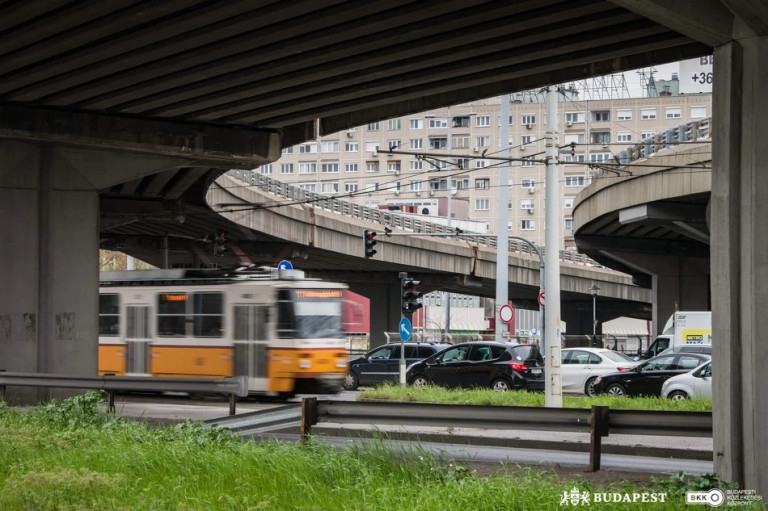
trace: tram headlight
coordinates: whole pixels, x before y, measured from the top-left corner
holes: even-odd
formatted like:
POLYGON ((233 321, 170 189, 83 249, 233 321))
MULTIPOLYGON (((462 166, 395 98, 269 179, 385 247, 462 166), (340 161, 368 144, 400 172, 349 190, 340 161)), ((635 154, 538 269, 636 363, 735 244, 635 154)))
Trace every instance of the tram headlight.
POLYGON ((348 368, 348 362, 344 360, 338 360, 336 363, 336 367, 346 369, 348 368))
POLYGON ((299 368, 304 369, 309 369, 311 366, 311 362, 308 360, 304 359, 299 361, 299 368))

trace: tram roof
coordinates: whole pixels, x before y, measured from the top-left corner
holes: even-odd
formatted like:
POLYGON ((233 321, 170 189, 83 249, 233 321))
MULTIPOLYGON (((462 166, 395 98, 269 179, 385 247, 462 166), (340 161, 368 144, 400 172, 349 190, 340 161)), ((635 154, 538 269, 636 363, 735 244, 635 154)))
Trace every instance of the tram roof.
POLYGON ((126 286, 131 285, 173 283, 198 284, 229 283, 258 280, 304 280, 304 272, 300 270, 281 270, 269 267, 240 267, 238 268, 195 268, 119 271, 100 272, 100 282, 101 286, 118 285, 126 286))

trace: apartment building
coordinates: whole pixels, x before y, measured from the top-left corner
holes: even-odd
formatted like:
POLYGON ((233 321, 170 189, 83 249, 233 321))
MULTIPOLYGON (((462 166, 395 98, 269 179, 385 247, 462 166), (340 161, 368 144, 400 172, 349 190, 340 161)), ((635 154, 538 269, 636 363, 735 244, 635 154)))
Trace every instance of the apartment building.
MULTIPOLYGON (((413 214, 429 215, 436 221, 446 223, 449 212, 454 226, 463 219, 473 221, 474 230, 492 233, 497 230, 497 215, 506 206, 509 234, 526 238, 539 245, 544 243, 546 106, 543 93, 512 93, 509 117, 509 204, 499 205, 498 171, 500 151, 501 99, 497 97, 368 124, 285 149, 278 162, 260 167, 261 173, 312 191, 335 196, 373 207, 396 209, 413 214)), ((580 99, 579 90, 566 90, 559 100, 560 194, 562 202, 564 239, 561 248, 574 248, 571 213, 575 196, 594 179, 611 179, 613 174, 597 172, 598 166, 615 164, 617 152, 681 124, 711 116, 711 94, 681 95, 665 91, 655 97, 596 99, 580 99)))

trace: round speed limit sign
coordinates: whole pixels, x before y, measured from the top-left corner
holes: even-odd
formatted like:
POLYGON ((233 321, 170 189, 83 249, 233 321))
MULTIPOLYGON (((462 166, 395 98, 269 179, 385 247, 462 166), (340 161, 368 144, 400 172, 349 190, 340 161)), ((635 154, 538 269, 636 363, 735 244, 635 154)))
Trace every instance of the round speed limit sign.
POLYGON ((502 322, 507 323, 511 323, 513 316, 513 310, 511 306, 506 304, 500 308, 499 313, 500 318, 502 322))

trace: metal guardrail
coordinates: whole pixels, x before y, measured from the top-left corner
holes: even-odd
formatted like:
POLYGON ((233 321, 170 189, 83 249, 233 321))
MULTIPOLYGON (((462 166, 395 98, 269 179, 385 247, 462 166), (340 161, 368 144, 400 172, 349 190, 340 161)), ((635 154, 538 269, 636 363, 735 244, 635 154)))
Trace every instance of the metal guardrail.
POLYGON ((311 434, 312 426, 320 422, 356 424, 445 427, 547 431, 581 433, 590 432, 590 470, 600 470, 601 438, 611 433, 617 434, 704 437, 712 437, 712 414, 707 412, 663 412, 620 410, 611 410, 604 406, 594 406, 590 409, 474 406, 392 402, 365 402, 319 401, 315 398, 302 399, 301 432, 304 442, 311 434))
POLYGON ((182 392, 216 394, 229 394, 230 415, 234 415, 236 411, 236 396, 244 397, 248 395, 248 384, 247 377, 243 376, 222 379, 204 378, 153 377, 149 376, 118 376, 110 375, 96 376, 61 374, 7 372, 0 372, 0 399, 6 400, 6 386, 13 386, 67 388, 98 390, 104 390, 108 395, 108 412, 115 413, 114 393, 118 391, 139 391, 182 392))
POLYGON ((628 164, 639 159, 646 158, 654 154, 663 149, 683 143, 688 143, 702 141, 711 139, 712 127, 712 122, 711 118, 692 121, 667 130, 652 137, 647 138, 642 142, 629 147, 625 150, 617 153, 616 157, 621 165, 628 164))
POLYGON ((209 426, 216 426, 222 428, 226 428, 239 435, 246 435, 263 433, 283 429, 290 427, 299 425, 302 417, 302 408, 300 404, 292 404, 284 406, 242 414, 224 418, 211 419, 203 423, 209 426))
MULTIPOLYGON (((231 170, 227 173, 233 177, 267 192, 297 203, 307 203, 340 215, 349 216, 379 224, 386 227, 404 229, 414 233, 439 234, 489 247, 497 247, 497 236, 466 236, 456 235, 455 229, 444 225, 426 221, 416 216, 403 215, 364 206, 302 189, 250 170, 231 170)), ((600 264, 586 256, 573 251, 564 250, 560 252, 560 261, 603 268, 600 264)), ((509 247, 511 252, 528 255, 539 259, 530 246, 526 243, 509 240, 509 247)), ((545 253, 545 247, 538 247, 543 257, 545 253)))

